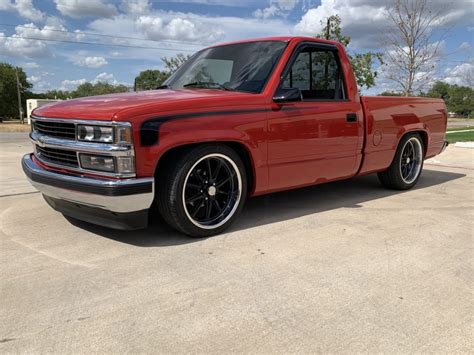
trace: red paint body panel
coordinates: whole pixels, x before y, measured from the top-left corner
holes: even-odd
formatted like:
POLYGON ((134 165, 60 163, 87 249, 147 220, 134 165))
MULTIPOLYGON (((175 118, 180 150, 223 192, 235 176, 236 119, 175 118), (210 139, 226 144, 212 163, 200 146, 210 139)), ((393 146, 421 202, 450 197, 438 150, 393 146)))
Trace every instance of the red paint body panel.
POLYGON ((425 154, 427 158, 437 155, 442 150, 445 139, 447 120, 447 114, 444 101, 440 99, 403 97, 381 97, 362 97, 361 101, 365 112, 365 129, 366 143, 364 153, 364 161, 360 173, 361 174, 384 170, 390 165, 399 141, 404 134, 411 131, 424 132, 424 140, 427 145, 425 154))
POLYGON ((442 100, 418 98, 360 97, 350 63, 343 46, 335 42, 306 37, 277 37, 264 40, 287 41, 288 45, 262 93, 256 94, 206 89, 161 90, 100 96, 66 101, 36 109, 33 114, 41 117, 125 121, 132 122, 135 147, 137 177, 153 176, 160 158, 170 149, 188 144, 208 142, 237 142, 245 148, 251 159, 253 182, 251 194, 254 195, 341 179, 386 169, 392 161, 398 142, 403 134, 410 131, 425 132, 428 146, 426 156, 430 157, 439 153, 443 146, 446 127, 446 110, 442 100), (279 85, 281 75, 296 46, 302 42, 326 43, 337 46, 346 86, 347 99, 338 101, 302 102, 275 105, 272 98, 279 85), (165 122, 160 126, 158 143, 150 146, 141 146, 140 141, 140 128, 147 120, 177 115, 182 118, 165 122), (357 122, 347 122, 347 113, 356 113, 357 122), (214 113, 209 115, 191 116, 186 119, 185 114, 214 113))

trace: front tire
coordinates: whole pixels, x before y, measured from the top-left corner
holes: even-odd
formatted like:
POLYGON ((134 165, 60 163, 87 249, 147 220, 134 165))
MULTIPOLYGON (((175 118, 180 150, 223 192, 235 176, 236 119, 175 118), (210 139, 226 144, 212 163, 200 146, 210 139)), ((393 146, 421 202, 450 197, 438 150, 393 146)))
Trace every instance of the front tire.
POLYGON ((395 156, 390 166, 386 171, 378 173, 378 177, 381 183, 387 188, 399 190, 406 190, 415 186, 420 176, 423 167, 424 153, 424 147, 420 135, 416 133, 409 133, 402 138, 397 149, 395 156))
POLYGON ((246 198, 247 182, 244 164, 238 154, 230 148, 224 145, 213 144, 196 147, 182 154, 165 168, 165 172, 159 172, 160 186, 157 192, 157 200, 160 213, 166 222, 172 227, 179 231, 192 237, 206 237, 220 233, 226 229, 233 223, 243 207, 246 198))

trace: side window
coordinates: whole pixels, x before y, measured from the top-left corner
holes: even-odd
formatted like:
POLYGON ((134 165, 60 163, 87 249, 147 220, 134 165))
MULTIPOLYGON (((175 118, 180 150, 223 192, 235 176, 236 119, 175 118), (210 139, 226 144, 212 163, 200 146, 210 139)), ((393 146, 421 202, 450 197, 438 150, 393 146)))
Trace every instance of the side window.
POLYGON ((331 100, 344 99, 345 95, 343 79, 337 56, 337 52, 318 49, 309 47, 302 50, 298 55, 291 68, 281 83, 282 88, 299 88, 302 92, 303 100, 331 100))

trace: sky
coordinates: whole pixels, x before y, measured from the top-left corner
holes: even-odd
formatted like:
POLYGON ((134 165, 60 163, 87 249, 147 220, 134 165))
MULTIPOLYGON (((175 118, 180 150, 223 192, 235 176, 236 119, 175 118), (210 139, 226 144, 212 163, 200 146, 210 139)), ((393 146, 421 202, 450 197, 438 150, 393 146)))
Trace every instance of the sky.
MULTIPOLYGON (((44 92, 51 89, 72 90, 82 83, 88 81, 94 82, 101 81, 132 86, 134 78, 142 71, 148 69, 163 69, 162 57, 170 57, 179 53, 190 54, 212 44, 248 38, 282 35, 315 35, 321 31, 321 21, 333 14, 341 16, 343 34, 351 36, 350 52, 380 51, 383 35, 389 28, 390 0, 134 0, 0 0, 0 62, 7 62, 24 68, 35 92, 44 92)), ((440 59, 433 68, 434 78, 458 85, 471 85, 474 68, 474 0, 431 0, 432 7, 443 14, 443 27, 436 30, 434 40, 441 43, 440 59)), ((388 90, 396 90, 395 84, 385 77, 383 68, 379 68, 379 77, 374 87, 363 93, 375 94, 388 90)))

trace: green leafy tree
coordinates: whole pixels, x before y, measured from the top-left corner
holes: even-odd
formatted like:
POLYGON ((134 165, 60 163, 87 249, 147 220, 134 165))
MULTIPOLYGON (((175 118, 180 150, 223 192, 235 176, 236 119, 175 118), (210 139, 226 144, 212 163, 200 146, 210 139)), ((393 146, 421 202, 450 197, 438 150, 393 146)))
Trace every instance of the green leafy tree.
MULTIPOLYGON (((351 62, 356 79, 359 88, 369 88, 375 85, 375 80, 378 74, 376 70, 372 70, 376 61, 383 65, 382 53, 367 52, 363 53, 348 54, 349 58, 351 62)), ((341 28, 341 18, 337 15, 333 15, 328 18, 326 22, 322 31, 317 37, 337 41, 347 47, 352 39, 348 36, 343 36, 341 28)))
POLYGON ((72 98, 72 93, 68 91, 58 90, 51 90, 41 94, 35 94, 38 96, 35 98, 53 99, 57 99, 64 100, 72 98))
POLYGON ((146 70, 139 73, 139 75, 135 79, 135 91, 146 90, 151 90, 155 89, 161 85, 170 75, 169 73, 164 71, 158 70, 146 70))
POLYGON ((429 91, 426 96, 430 97, 441 98, 445 100, 445 101, 449 101, 449 92, 451 87, 452 86, 447 83, 441 81, 437 81, 432 87, 429 91))
POLYGON ((445 100, 447 108, 449 112, 453 112, 459 115, 464 116, 472 116, 474 109, 474 89, 469 87, 464 86, 452 85, 439 81, 437 81, 428 92, 426 96, 430 97, 441 98, 445 100))
POLYGON ((128 92, 129 88, 126 86, 121 84, 117 85, 113 85, 105 81, 103 82, 98 82, 94 84, 87 82, 82 84, 77 87, 77 89, 70 93, 73 98, 83 97, 101 95, 115 93, 119 93, 128 92))
POLYGON ((456 113, 463 116, 467 116, 471 114, 474 110, 474 90, 471 88, 462 86, 452 85, 448 93, 449 97, 448 106, 448 110, 456 113))
POLYGON ((19 118, 19 113, 16 74, 18 73, 19 84, 22 101, 22 111, 26 113, 26 99, 25 94, 29 92, 29 90, 32 86, 32 84, 28 82, 26 74, 22 68, 13 66, 7 63, 0 63, 0 117, 12 117, 19 118))
POLYGON ((379 96, 403 96, 403 93, 391 91, 387 91, 380 93, 379 96))
POLYGON ((151 90, 155 89, 163 84, 176 70, 190 58, 190 55, 179 54, 175 57, 171 57, 169 58, 165 57, 161 58, 165 65, 165 70, 146 70, 139 73, 134 82, 136 91, 143 90, 151 90))

